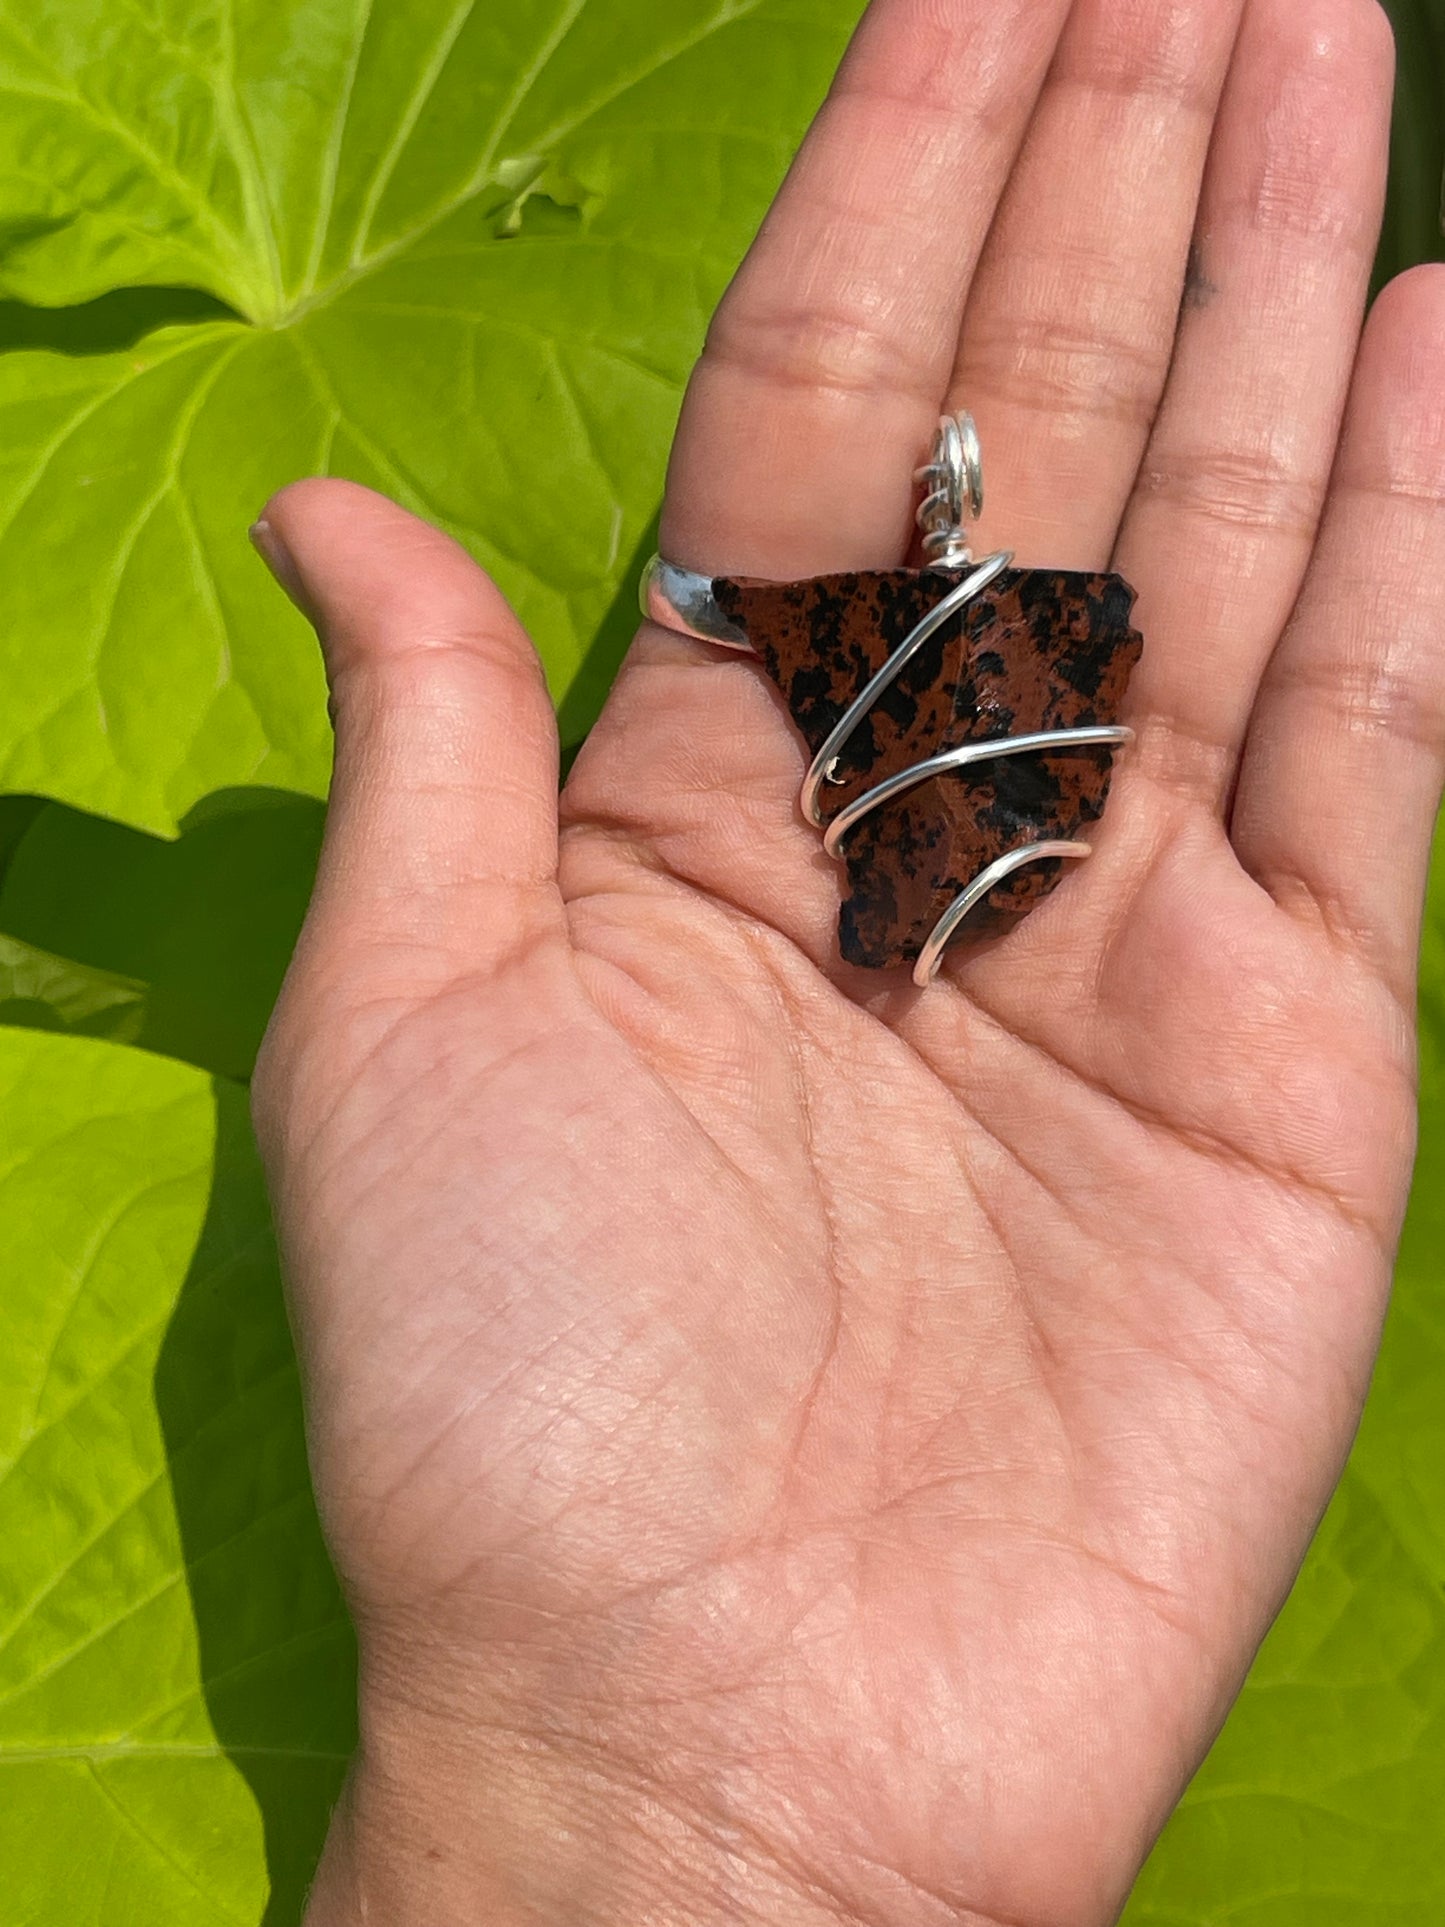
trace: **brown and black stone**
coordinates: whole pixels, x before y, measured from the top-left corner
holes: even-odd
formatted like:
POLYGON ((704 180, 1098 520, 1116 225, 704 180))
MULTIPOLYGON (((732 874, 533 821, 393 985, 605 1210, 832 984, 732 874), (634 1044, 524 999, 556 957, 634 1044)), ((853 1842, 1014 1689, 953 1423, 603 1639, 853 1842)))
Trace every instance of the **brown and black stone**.
MULTIPOLYGON (((1116 723, 1143 640, 1129 624, 1135 593, 1118 575, 1009 569, 922 647, 852 735, 822 800, 840 809, 878 781, 949 747, 981 738, 1116 723)), ((932 779, 864 818, 844 843, 849 885, 840 916, 840 949, 850 963, 879 968, 912 960, 949 904, 989 862, 1027 842, 1074 839, 1102 814, 1110 783, 1114 751, 1105 745, 999 758, 932 779)), ((715 578, 712 590, 719 607, 745 634, 781 692, 812 756, 854 698, 966 570, 898 569, 778 583, 746 578, 715 578)), ((999 884, 969 916, 969 934, 999 934, 1051 892, 1065 866, 1057 859, 1026 865, 999 884)))

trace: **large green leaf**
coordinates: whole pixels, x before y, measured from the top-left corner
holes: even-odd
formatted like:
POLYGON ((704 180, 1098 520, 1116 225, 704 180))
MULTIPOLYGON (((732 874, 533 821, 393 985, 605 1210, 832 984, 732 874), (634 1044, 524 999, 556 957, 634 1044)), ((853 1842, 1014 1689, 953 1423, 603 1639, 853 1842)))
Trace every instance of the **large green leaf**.
POLYGON ((1293 1593, 1224 1731, 1139 1881, 1125 1927, 1377 1927, 1430 1927, 1445 1919, 1445 1413, 1445 956, 1445 863, 1438 863, 1423 957, 1422 1132, 1420 1159, 1386 1338, 1362 1429, 1346 1475, 1293 1593))
MULTIPOLYGON (((295 474, 329 469, 377 484, 451 528, 500 578, 542 642, 570 742, 586 728, 632 620, 628 580, 645 546, 679 389, 716 292, 756 223, 860 0, 606 0, 0 0, 0 784, 119 816, 132 830, 19 796, 0 799, 0 1020, 123 1036, 237 1077, 246 1074, 315 850, 316 811, 297 800, 213 793, 252 782, 320 794, 330 753, 314 647, 245 547, 242 529, 271 488, 295 474)), ((0 1233, 11 1256, 0 1369, 0 1924, 293 1925, 352 1730, 351 1646, 306 1494, 299 1407, 258 1173, 235 1087, 113 1044, 0 1031, 0 1233)), ((1394 1313, 1361 1443, 1308 1566, 1228 1728, 1140 1882, 1130 1927, 1418 1927, 1445 1917, 1438 1821, 1445 1789, 1445 1447, 1438 1395, 1445 1339, 1445 900, 1438 895, 1426 960, 1426 1135, 1394 1313)), ((1445 0, 1389 0, 1403 51, 1387 265, 1438 252, 1445 0)))
POLYGON ((711 0, 683 9, 652 0, 512 0, 0 0, 0 294, 34 309, 96 302, 93 340, 112 343, 122 322, 106 291, 151 287, 162 315, 191 287, 215 298, 201 317, 89 355, 84 327, 55 333, 67 353, 21 348, 0 357, 0 648, 6 698, 0 730, 0 786, 55 797, 165 834, 208 791, 253 782, 321 793, 330 751, 317 661, 304 625, 267 585, 243 533, 268 492, 294 475, 330 470, 382 487, 447 527, 495 572, 537 634, 559 697, 574 679, 654 508, 680 390, 713 302, 763 210, 857 10, 855 0, 711 0))
POLYGON ((296 1372, 277 1280, 266 1203, 239 1090, 182 1065, 109 1043, 0 1030, 0 1109, 7 1119, 0 1184, 8 1261, 0 1391, 0 1922, 193 1927, 226 1922, 293 1922, 353 1735, 352 1642, 316 1523, 307 1478, 296 1372))

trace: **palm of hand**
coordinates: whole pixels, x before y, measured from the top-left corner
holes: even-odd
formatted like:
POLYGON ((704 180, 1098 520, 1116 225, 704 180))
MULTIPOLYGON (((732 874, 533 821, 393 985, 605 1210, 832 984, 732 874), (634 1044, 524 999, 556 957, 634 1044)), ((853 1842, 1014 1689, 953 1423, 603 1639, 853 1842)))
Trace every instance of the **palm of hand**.
MULTIPOLYGON (((1361 718, 1381 680, 1360 672, 1360 707, 1322 702, 1326 609, 1358 570, 1362 490, 1340 487, 1290 637, 1279 643, 1316 531, 1290 549, 1203 500, 1171 515, 1141 489, 1118 543, 1156 659, 1235 608, 1199 609, 1198 581, 1251 555, 1256 631, 1233 698, 1244 717, 1268 659, 1248 742, 1185 702, 1177 662, 1143 678, 1139 747, 1122 763, 1095 856, 1005 942, 956 961, 928 994, 832 962, 837 876, 793 808, 802 753, 756 666, 645 632, 563 795, 560 859, 545 797, 548 715, 494 598, 448 543, 333 483, 300 486, 274 512, 322 617, 338 702, 338 790, 319 895, 269 1047, 261 1097, 310 1374, 318 1487, 380 1697, 469 1710, 498 1773, 588 1782, 568 1810, 605 1836, 619 1810, 679 1873, 672 1918, 701 1918, 715 1850, 742 1918, 1107 1920, 1222 1714, 1316 1522, 1359 1413, 1403 1199, 1411 1112, 1408 873, 1382 891, 1368 827, 1343 851, 1300 840, 1335 828, 1321 758, 1362 780, 1381 756, 1361 718), (1215 545, 1191 578, 1178 555, 1206 535, 1215 545)), ((671 492, 669 543, 728 550, 685 559, 785 575, 861 559, 846 521, 789 569, 768 548, 810 538, 718 516, 706 476, 738 383, 782 380, 757 349, 778 281, 761 244, 685 419, 671 492)), ((1442 311, 1435 286, 1395 303, 1355 376, 1370 405, 1400 387, 1403 331, 1442 311)), ((1152 432, 1189 441, 1217 362, 1209 342, 1152 432)), ((1027 528, 1041 519, 1022 414, 1006 498, 1027 528)), ((819 381, 802 401, 813 434, 854 417, 857 393, 819 381)), ((1236 145, 1271 41, 1236 54, 1236 145)), ((1085 520, 1024 561, 1103 560, 1085 520)), ((565 1853, 528 1890, 576 1905, 578 1872, 565 1853)), ((887 9, 870 58, 898 59, 905 9, 887 9)), ((1428 697, 1391 665, 1392 718, 1428 697)), ((972 297, 1011 274, 1007 227, 972 297)), ((1374 460, 1361 427, 1346 431, 1341 473, 1374 460)), ((1328 191, 1369 203, 1364 157, 1328 191)), ((1340 407, 1326 396, 1314 443, 1332 452, 1340 407)), ((1347 333, 1364 247, 1334 322, 1347 333)))

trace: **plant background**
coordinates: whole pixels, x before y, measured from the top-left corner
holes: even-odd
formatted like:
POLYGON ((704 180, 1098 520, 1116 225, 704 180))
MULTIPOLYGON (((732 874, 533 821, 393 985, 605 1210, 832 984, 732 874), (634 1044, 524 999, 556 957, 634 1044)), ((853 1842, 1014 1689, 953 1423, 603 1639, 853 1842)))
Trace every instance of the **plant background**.
MULTIPOLYGON (((0 0, 0 1242, 8 1253, 0 1334, 0 1926, 292 1927, 353 1736, 353 1644, 310 1506, 296 1378, 243 1086, 304 905, 320 832, 329 740, 315 644, 251 556, 243 530, 272 487, 326 469, 380 486, 455 532, 503 582, 543 647, 568 744, 585 734, 631 626, 631 583, 648 543, 679 394, 707 317, 825 86, 859 0, 647 0, 0 0), (559 451, 576 481, 554 488, 559 451)), ((1128 1927, 1419 1927, 1445 1913, 1445 885, 1436 884, 1424 954, 1424 1144, 1390 1329, 1359 1445, 1302 1578, 1218 1744, 1138 1883, 1128 1927)), ((1402 49, 1395 175, 1381 273, 1438 254, 1445 117, 1445 0, 1392 0, 1402 49)))

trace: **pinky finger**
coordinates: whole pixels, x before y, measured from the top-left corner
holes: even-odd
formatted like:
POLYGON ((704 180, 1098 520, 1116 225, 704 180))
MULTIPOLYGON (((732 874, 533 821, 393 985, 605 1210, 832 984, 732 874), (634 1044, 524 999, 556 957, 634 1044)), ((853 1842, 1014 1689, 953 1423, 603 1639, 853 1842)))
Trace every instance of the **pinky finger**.
POLYGON ((1400 277, 1380 295, 1362 341, 1328 507, 1300 601, 1262 682, 1240 772, 1231 833, 1240 861, 1287 911, 1321 923, 1384 978, 1402 999, 1411 999, 1431 841, 1445 773, 1445 267, 1426 267, 1400 277))

